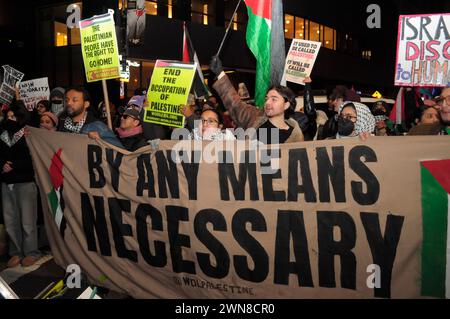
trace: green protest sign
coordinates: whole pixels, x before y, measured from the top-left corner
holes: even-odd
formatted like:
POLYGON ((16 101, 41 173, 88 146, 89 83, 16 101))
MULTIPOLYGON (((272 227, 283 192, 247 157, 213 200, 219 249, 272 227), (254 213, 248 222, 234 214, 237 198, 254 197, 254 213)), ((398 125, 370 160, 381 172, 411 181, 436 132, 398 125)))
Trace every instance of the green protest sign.
POLYGON ((180 112, 180 105, 186 104, 196 69, 196 64, 184 63, 173 61, 169 61, 157 60, 153 72, 147 95, 148 103, 144 118, 145 122, 180 128, 184 126, 184 117, 180 112))
POLYGON ((96 15, 88 19, 80 21, 81 45, 83 58, 86 74, 87 81, 92 82, 105 79, 111 79, 120 77, 120 70, 117 41, 113 16, 113 9, 107 13, 102 15, 96 15))

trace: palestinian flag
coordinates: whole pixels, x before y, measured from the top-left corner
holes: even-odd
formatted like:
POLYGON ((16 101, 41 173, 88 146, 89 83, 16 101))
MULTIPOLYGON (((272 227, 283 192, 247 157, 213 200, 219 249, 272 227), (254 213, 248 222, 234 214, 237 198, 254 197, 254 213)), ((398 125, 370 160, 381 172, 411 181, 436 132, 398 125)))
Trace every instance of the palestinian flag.
POLYGON ((422 200, 423 236, 422 259, 422 295, 441 298, 450 298, 450 230, 449 226, 450 204, 450 160, 438 160, 421 162, 422 200))
POLYGON ((202 97, 206 97, 212 96, 205 84, 205 81, 197 55, 190 38, 188 31, 186 27, 185 22, 183 22, 183 28, 184 32, 183 37, 183 53, 182 62, 197 62, 197 71, 194 78, 192 86, 194 93, 195 97, 198 98, 202 97))
POLYGON ((284 31, 283 24, 283 9, 281 0, 244 0, 246 4, 249 19, 247 27, 246 38, 247 44, 257 60, 256 65, 255 102, 257 106, 264 106, 265 96, 270 85, 275 84, 280 84, 284 70, 285 56, 284 31))
POLYGON ((404 110, 405 104, 404 93, 404 89, 405 88, 401 87, 397 95, 396 101, 391 112, 390 113, 389 119, 396 123, 397 124, 401 124, 403 122, 401 121, 405 119, 405 108, 404 110))
POLYGON ((63 190, 63 180, 64 178, 62 173, 63 165, 61 158, 62 149, 59 149, 54 155, 51 161, 49 172, 53 188, 47 195, 50 205, 51 210, 55 221, 62 236, 64 237, 64 232, 66 225, 66 221, 63 214, 64 208, 65 207, 63 198, 62 194, 63 190))

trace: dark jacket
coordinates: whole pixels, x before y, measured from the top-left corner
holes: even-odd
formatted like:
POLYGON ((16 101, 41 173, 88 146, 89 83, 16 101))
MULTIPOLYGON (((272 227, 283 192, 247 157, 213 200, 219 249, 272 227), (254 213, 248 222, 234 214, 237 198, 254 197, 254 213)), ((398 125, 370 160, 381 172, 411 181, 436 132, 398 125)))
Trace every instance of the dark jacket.
POLYGON ((150 145, 146 142, 146 140, 143 134, 141 133, 142 134, 137 134, 129 137, 121 138, 120 139, 121 142, 126 150, 133 152, 137 150, 142 147, 150 145))
MULTIPOLYGON (((124 148, 122 144, 113 132, 109 129, 107 125, 95 118, 91 112, 87 112, 86 120, 79 134, 87 134, 90 132, 95 131, 99 133, 101 139, 117 147, 124 148)), ((57 130, 61 132, 71 132, 66 130, 64 126, 64 122, 67 116, 62 116, 59 121, 57 130)))
MULTIPOLYGON (((24 136, 22 136, 16 143, 9 147, 0 137, 0 181, 7 184, 34 182, 34 171, 32 163, 32 159, 24 136), (11 165, 13 169, 8 173, 2 173, 4 164, 8 161, 12 163, 11 165)), ((14 113, 20 126, 23 127, 30 119, 30 115, 23 102, 23 101, 14 101, 10 108, 14 113)), ((8 134, 6 130, 0 128, 0 134, 8 134)))
POLYGON ((316 135, 317 129, 317 122, 316 124, 317 113, 315 107, 314 97, 313 97, 311 85, 310 83, 305 83, 305 90, 303 99, 304 99, 304 112, 295 112, 293 117, 298 123, 301 129, 304 136, 305 141, 312 141, 316 135))
MULTIPOLYGON (((236 90, 230 81, 227 75, 225 75, 213 84, 214 89, 218 92, 225 107, 229 112, 232 119, 235 122, 236 126, 244 129, 253 128, 257 129, 269 120, 268 119, 263 110, 259 109, 254 106, 242 101, 236 90)), ((285 143, 290 143, 304 141, 303 134, 297 122, 293 119, 288 119, 284 121, 290 126, 293 127, 293 131, 290 137, 286 141, 285 143)))
POLYGON ((32 159, 24 135, 15 144, 10 147, 0 139, 0 179, 2 183, 10 184, 32 182, 34 181, 34 171, 32 163, 32 159), (4 164, 8 161, 12 163, 11 165, 13 170, 8 173, 2 173, 3 168, 4 164))

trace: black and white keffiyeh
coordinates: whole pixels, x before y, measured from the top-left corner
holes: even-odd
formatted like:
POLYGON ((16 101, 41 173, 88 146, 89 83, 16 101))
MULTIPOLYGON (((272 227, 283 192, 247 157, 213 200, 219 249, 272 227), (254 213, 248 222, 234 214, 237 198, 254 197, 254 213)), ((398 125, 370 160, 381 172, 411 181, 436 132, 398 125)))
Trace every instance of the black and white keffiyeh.
POLYGON ((71 117, 67 117, 64 121, 64 129, 68 131, 69 132, 79 134, 86 120, 86 113, 83 118, 77 123, 74 123, 71 117))
POLYGON ((355 135, 359 135, 359 134, 364 132, 373 133, 375 129, 375 118, 372 114, 369 108, 364 104, 357 102, 344 102, 339 109, 339 114, 340 114, 345 105, 351 103, 356 106, 357 120, 355 126, 355 132, 354 130, 355 135))
POLYGON ((10 136, 8 132, 8 131, 5 130, 0 136, 0 138, 8 147, 12 147, 15 144, 23 137, 25 128, 23 128, 18 131, 11 137, 10 136))

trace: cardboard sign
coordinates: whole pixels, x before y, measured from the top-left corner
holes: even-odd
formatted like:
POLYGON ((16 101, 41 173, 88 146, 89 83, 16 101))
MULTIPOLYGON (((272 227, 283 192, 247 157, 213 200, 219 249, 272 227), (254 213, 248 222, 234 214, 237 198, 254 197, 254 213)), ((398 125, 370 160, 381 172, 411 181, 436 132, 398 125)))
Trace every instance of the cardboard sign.
POLYGON ((286 60, 283 77, 282 84, 284 80, 304 85, 303 80, 310 76, 316 59, 321 46, 321 42, 310 41, 298 39, 293 39, 286 60))
POLYGON ((293 143, 255 148, 247 141, 219 142, 161 141, 157 147, 149 146, 131 154, 101 141, 89 139, 86 135, 60 133, 31 128, 27 142, 35 164, 36 178, 41 194, 46 230, 55 260, 61 267, 76 263, 97 284, 139 298, 364 298, 418 298, 429 296, 444 298, 450 287, 446 270, 449 264, 447 232, 450 185, 450 140, 447 136, 383 137, 371 138, 363 143, 358 139, 328 140, 311 143, 293 143))
POLYGON ((184 126, 185 117, 180 112, 180 105, 186 105, 192 84, 196 69, 196 63, 185 63, 174 61, 169 61, 157 60, 153 72, 147 95, 148 103, 144 118, 145 122, 180 128, 184 126))
POLYGON ((25 81, 20 83, 20 96, 29 111, 34 110, 36 103, 42 100, 48 100, 50 93, 48 82, 48 78, 46 76, 45 78, 33 79, 34 80, 25 81))
POLYGON ((101 15, 97 15, 85 20, 80 20, 81 45, 83 58, 86 74, 87 82, 92 82, 105 79, 111 79, 120 77, 120 67, 117 40, 113 16, 114 11, 110 9, 108 13, 101 15))
POLYGON ((22 80, 24 73, 17 70, 8 65, 3 65, 2 67, 4 70, 3 81, 0 87, 0 102, 9 105, 15 97, 15 90, 16 84, 22 80))
POLYGON ((450 67, 449 63, 450 57, 450 13, 445 13, 441 14, 415 15, 403 15, 399 17, 395 79, 394 81, 396 86, 414 86, 418 87, 425 86, 444 87, 450 85, 450 67))

